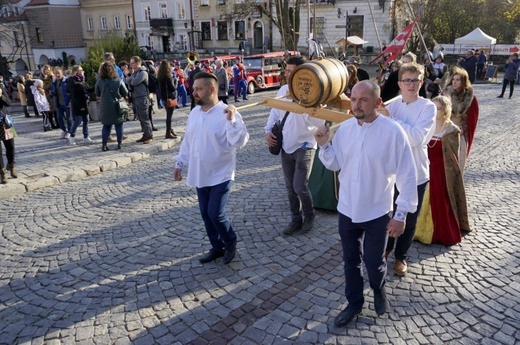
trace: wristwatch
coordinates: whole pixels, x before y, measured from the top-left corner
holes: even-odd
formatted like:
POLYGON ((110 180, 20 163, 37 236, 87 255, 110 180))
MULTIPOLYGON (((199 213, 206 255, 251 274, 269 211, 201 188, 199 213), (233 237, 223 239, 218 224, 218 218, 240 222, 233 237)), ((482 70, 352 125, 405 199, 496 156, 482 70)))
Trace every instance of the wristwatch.
POLYGON ((401 211, 402 210, 397 210, 395 213, 393 218, 396 220, 403 222, 406 220, 407 212, 401 211))

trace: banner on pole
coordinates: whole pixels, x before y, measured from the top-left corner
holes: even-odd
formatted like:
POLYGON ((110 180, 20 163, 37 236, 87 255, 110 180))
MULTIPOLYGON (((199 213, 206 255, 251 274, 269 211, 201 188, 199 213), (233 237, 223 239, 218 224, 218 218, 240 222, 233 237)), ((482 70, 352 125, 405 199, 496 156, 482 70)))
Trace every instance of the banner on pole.
POLYGON ((401 54, 412 32, 417 19, 417 16, 413 22, 404 28, 390 43, 385 49, 385 50, 379 53, 370 63, 371 65, 380 58, 385 55, 387 56, 386 62, 389 63, 396 59, 401 57, 401 54))

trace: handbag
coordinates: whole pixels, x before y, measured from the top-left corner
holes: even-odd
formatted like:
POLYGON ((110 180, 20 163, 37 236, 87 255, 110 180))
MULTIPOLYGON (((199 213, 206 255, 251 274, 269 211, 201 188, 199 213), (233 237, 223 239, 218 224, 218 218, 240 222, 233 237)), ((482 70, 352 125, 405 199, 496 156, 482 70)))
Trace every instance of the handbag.
POLYGON ((124 117, 125 120, 127 116, 128 116, 130 112, 130 108, 124 97, 122 97, 118 99, 114 94, 112 90, 108 87, 109 90, 112 95, 116 101, 119 114, 124 117))
POLYGON ((1 119, 1 123, 2 123, 5 129, 8 129, 12 127, 14 123, 13 122, 12 118, 9 114, 0 112, 1 119))
POLYGON ((276 140, 277 142, 275 146, 269 147, 269 152, 274 155, 279 155, 280 152, 282 147, 283 137, 283 128, 288 115, 289 115, 289 111, 287 111, 281 123, 278 119, 278 121, 276 121, 271 130, 271 133, 275 135, 276 136, 276 140))
MULTIPOLYGON (((178 105, 178 102, 176 98, 167 98, 166 106, 170 108, 179 106, 178 105)), ((165 83, 165 88, 166 96, 168 93, 168 85, 166 81, 165 83)))
POLYGON ((178 102, 177 99, 169 98, 167 100, 167 107, 174 107, 178 106, 178 102))

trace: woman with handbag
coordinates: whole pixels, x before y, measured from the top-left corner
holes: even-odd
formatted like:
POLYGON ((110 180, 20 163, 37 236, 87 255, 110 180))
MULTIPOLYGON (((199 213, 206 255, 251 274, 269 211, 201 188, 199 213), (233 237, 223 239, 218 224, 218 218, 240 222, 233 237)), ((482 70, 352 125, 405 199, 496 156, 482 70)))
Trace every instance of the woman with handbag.
POLYGON ((166 130, 165 139, 177 139, 177 135, 174 131, 172 127, 172 118, 174 110, 177 105, 177 80, 172 77, 172 68, 168 60, 162 60, 159 67, 158 74, 158 80, 160 92, 160 97, 164 105, 165 105, 167 118, 166 119, 166 130))
MULTIPOLYGON (((14 131, 12 127, 12 122, 8 126, 6 123, 10 121, 5 121, 5 116, 7 116, 5 110, 5 106, 0 109, 0 139, 5 147, 6 151, 7 163, 7 171, 9 171, 12 178, 17 178, 18 176, 14 168, 15 162, 14 160, 15 156, 14 135, 14 131)), ((2 145, 0 142, 0 184, 6 184, 8 180, 4 166, 3 156, 2 149, 2 145)), ((2 95, 2 91, 0 89, 0 96, 2 95)))
POLYGON ((89 115, 88 105, 89 101, 89 92, 95 90, 89 86, 85 79, 83 68, 79 65, 74 65, 72 68, 72 75, 68 80, 67 87, 67 91, 70 97, 71 107, 71 114, 73 115, 74 121, 71 127, 69 142, 70 145, 75 145, 76 143, 75 139, 76 131, 80 124, 82 124, 83 140, 84 144, 92 144, 95 142, 90 138, 88 129, 89 115))
POLYGON ((99 73, 99 78, 96 83, 95 88, 95 94, 99 103, 100 119, 103 126, 102 131, 102 151, 108 151, 107 143, 111 133, 112 126, 115 127, 117 137, 118 149, 122 149, 123 131, 123 125, 128 115, 129 107, 123 108, 127 101, 123 98, 128 95, 128 90, 122 80, 118 78, 114 65, 109 62, 104 62, 100 68, 99 73), (123 102, 122 107, 119 103, 123 102))

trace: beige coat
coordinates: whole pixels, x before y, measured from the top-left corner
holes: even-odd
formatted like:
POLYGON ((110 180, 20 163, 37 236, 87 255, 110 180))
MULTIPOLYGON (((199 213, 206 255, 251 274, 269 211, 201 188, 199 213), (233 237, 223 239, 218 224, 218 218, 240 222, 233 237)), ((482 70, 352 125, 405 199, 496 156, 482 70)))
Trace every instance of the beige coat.
POLYGON ((25 87, 23 83, 18 82, 17 85, 18 93, 21 105, 22 106, 27 106, 27 102, 26 91, 25 87))

